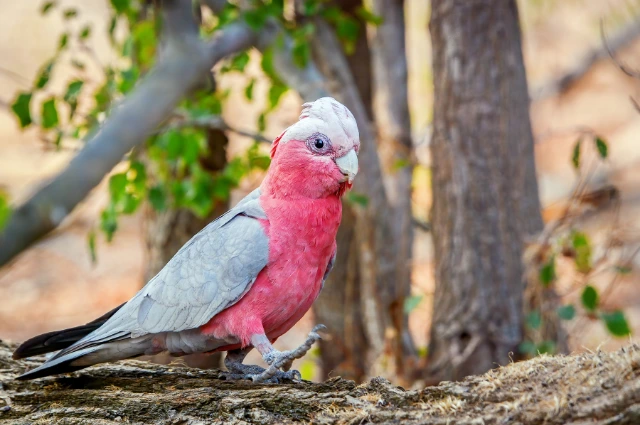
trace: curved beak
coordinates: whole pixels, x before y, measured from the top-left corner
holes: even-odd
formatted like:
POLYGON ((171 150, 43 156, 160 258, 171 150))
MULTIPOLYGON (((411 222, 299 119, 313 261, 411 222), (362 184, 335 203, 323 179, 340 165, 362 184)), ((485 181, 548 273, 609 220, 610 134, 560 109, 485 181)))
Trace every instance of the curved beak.
POLYGON ((358 171, 358 160, 357 155, 354 149, 351 149, 348 153, 334 160, 341 171, 347 178, 349 183, 352 183, 358 171))

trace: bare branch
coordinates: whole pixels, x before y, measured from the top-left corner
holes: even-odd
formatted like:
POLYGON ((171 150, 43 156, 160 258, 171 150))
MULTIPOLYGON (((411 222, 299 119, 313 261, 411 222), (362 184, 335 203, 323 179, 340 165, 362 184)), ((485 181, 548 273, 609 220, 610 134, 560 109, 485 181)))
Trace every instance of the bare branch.
MULTIPOLYGON (((204 79, 215 63, 227 55, 247 48, 256 42, 256 34, 243 24, 232 24, 225 28, 224 32, 217 34, 207 44, 196 40, 180 44, 180 48, 169 48, 155 67, 123 102, 114 109, 97 134, 93 135, 86 145, 64 170, 26 202, 15 210, 0 237, 0 265, 6 264, 12 258, 39 238, 55 228, 70 212, 132 148, 142 143, 170 114, 181 99, 204 79)), ((176 22, 186 17, 186 11, 176 12, 184 15, 174 23, 171 32, 183 28, 176 22)), ((179 1, 184 5, 189 2, 189 13, 191 13, 190 2, 179 1)))
POLYGON ((243 136, 247 137, 260 142, 269 144, 273 141, 260 134, 238 129, 227 124, 220 115, 211 115, 191 118, 186 115, 178 113, 177 115, 182 119, 170 123, 157 132, 163 132, 172 129, 176 129, 190 127, 214 129, 231 132, 243 136))
POLYGON ((169 41, 174 42, 183 42, 186 40, 194 40, 199 41, 199 27, 194 17, 191 0, 162 0, 162 13, 164 25, 163 32, 164 37, 169 41))
POLYGON ((625 74, 633 76, 634 71, 630 70, 618 62, 615 58, 615 53, 640 37, 640 22, 634 21, 622 30, 614 37, 610 40, 605 39, 603 26, 601 24, 602 38, 603 42, 601 46, 595 48, 585 55, 583 59, 574 67, 560 77, 547 82, 537 88, 532 90, 530 96, 532 100, 539 100, 565 92, 575 83, 588 73, 595 64, 610 56, 625 74))
MULTIPOLYGON (((608 55, 611 59, 618 67, 622 72, 631 77, 636 78, 640 78, 640 73, 636 70, 632 70, 622 63, 616 58, 616 51, 619 47, 619 40, 614 40, 617 44, 610 43, 607 39, 604 27, 604 20, 600 20, 600 29, 602 42, 605 49, 608 55)), ((637 29, 631 33, 635 35, 634 39, 640 36, 640 26, 636 21, 632 27, 633 28, 637 29)))

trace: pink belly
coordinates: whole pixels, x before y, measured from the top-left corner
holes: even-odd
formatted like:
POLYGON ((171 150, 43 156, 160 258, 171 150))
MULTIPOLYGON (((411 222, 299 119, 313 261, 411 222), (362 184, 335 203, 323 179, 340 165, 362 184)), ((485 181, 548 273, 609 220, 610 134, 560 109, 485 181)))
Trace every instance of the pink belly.
POLYGON ((218 350, 224 351, 250 345, 250 340, 252 335, 265 333, 272 342, 293 327, 304 315, 310 308, 317 297, 321 289, 324 271, 323 267, 300 267, 292 273, 286 273, 285 277, 276 263, 261 272, 249 292, 236 304, 217 315, 201 328, 202 332, 218 339, 233 337, 238 338, 242 343, 237 345, 222 347, 218 350))

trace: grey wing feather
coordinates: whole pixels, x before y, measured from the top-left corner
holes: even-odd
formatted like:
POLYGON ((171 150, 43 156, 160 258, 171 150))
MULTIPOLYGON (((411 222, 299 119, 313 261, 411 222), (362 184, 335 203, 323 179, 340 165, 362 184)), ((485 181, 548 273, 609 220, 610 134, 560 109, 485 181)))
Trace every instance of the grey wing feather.
POLYGON ((323 276, 322 285, 321 289, 323 289, 326 281, 330 272, 331 272, 334 266, 336 258, 337 253, 336 249, 330 259, 324 274, 323 276))
POLYGON ((64 352, 74 351, 101 341, 165 332, 176 332, 199 327, 207 323, 212 317, 239 301, 248 291, 260 272, 267 264, 269 252, 269 241, 258 218, 267 218, 258 200, 260 193, 257 188, 233 208, 206 227, 185 244, 157 275, 101 327, 64 352))

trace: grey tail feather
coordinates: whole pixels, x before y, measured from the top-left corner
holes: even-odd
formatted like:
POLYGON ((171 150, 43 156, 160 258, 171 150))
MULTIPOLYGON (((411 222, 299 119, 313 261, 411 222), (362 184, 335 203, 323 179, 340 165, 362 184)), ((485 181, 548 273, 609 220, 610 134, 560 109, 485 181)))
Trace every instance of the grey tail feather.
POLYGON ((100 349, 100 346, 94 346, 77 351, 65 356, 46 362, 38 367, 27 372, 17 377, 16 380, 29 380, 56 374, 68 373, 88 367, 90 364, 82 365, 73 365, 74 360, 100 349))
POLYGON ((20 359, 61 350, 71 346, 101 326, 124 305, 124 303, 119 306, 91 322, 84 325, 62 330, 50 332, 29 339, 18 347, 13 354, 13 359, 20 359))

